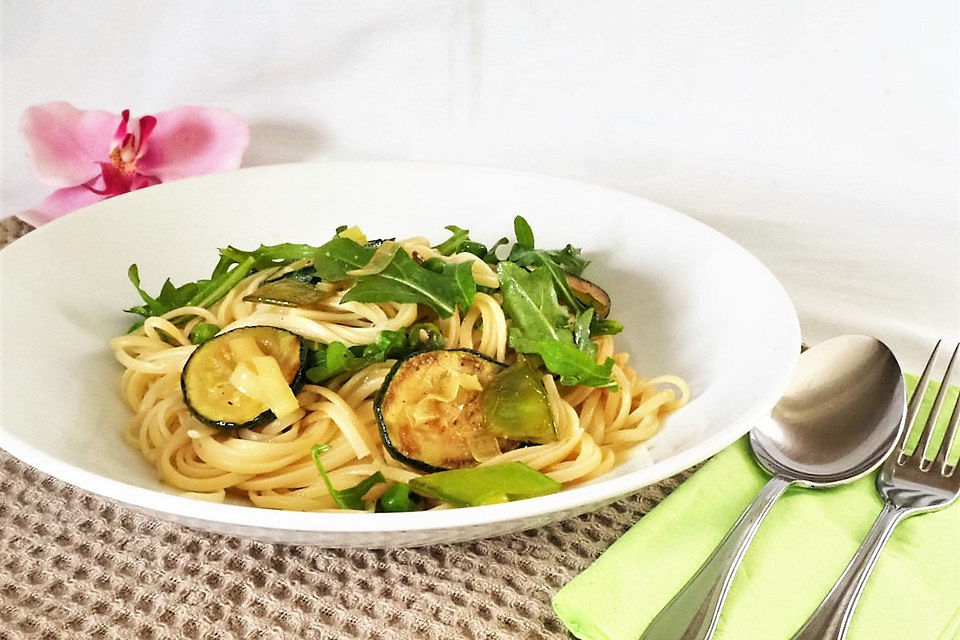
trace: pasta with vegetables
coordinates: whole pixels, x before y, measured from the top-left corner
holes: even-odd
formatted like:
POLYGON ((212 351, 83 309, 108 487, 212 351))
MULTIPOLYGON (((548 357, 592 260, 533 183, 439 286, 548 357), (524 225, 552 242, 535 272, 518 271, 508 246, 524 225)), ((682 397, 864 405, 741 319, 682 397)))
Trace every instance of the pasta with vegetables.
POLYGON ((602 475, 660 429, 664 417, 688 401, 688 385, 677 376, 640 377, 628 364, 628 354, 615 351, 614 337, 623 327, 609 317, 612 301, 600 286, 582 277, 586 262, 577 248, 539 250, 527 221, 515 218, 515 243, 503 238, 489 248, 471 239, 466 230, 450 225, 451 238, 435 246, 424 238, 369 241, 358 227, 341 228, 322 246, 282 244, 245 251, 227 247, 210 278, 175 287, 168 279, 156 298, 142 290, 136 264, 128 272, 144 303, 127 311, 143 317, 127 334, 113 339, 110 347, 124 368, 121 391, 133 413, 124 435, 154 467, 160 480, 190 497, 212 501, 243 497, 258 507, 307 511, 343 509, 390 512, 490 504, 548 494, 602 475))

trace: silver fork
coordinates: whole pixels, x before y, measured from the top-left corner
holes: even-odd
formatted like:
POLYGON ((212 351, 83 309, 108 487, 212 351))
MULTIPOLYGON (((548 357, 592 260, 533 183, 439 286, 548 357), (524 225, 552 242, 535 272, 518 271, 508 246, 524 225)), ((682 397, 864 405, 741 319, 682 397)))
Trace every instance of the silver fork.
POLYGON ((938 341, 931 355, 908 406, 903 434, 897 448, 899 454, 886 459, 875 485, 886 503, 863 543, 834 586, 818 608, 791 640, 843 640, 864 586, 885 544, 900 521, 909 516, 941 509, 953 502, 960 493, 960 473, 954 473, 956 467, 947 462, 960 419, 960 399, 954 407, 943 439, 933 460, 925 459, 925 450, 929 447, 960 347, 955 347, 915 451, 908 455, 905 450, 907 439, 925 393, 940 345, 938 341))

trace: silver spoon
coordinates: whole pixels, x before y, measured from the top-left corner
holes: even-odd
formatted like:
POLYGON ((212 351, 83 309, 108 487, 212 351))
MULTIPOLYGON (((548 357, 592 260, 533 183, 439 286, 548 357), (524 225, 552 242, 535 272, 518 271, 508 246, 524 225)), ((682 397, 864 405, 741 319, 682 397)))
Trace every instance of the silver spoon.
POLYGON ((880 465, 896 444, 903 426, 906 400, 901 368, 892 352, 881 341, 865 336, 842 336, 821 343, 802 354, 796 371, 781 399, 750 433, 750 442, 755 458, 772 477, 697 572, 647 627, 640 640, 707 640, 713 636, 725 598, 738 568, 762 520, 779 496, 793 483, 815 488, 827 487, 852 481, 869 473, 880 465))

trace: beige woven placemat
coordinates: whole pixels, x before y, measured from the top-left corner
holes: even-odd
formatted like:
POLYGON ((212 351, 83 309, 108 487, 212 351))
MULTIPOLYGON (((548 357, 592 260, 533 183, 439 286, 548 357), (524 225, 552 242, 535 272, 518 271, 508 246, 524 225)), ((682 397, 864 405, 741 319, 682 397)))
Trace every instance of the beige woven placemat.
MULTIPOLYGON (((522 533, 467 543, 395 550, 334 550, 264 543, 195 531, 145 516, 51 478, 0 451, 0 638, 157 640, 187 638, 193 640, 266 639, 491 640, 549 640, 570 638, 550 608, 550 597, 689 475, 681 474, 594 513, 522 533)), ((30 230, 30 226, 10 218, 0 221, 0 248, 30 230)))

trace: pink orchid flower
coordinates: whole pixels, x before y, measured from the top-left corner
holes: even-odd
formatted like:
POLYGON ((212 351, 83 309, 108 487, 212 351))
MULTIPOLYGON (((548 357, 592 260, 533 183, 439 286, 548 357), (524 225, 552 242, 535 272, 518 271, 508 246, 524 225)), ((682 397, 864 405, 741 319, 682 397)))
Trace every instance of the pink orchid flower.
POLYGON ((77 109, 66 102, 52 102, 29 107, 24 114, 20 127, 26 140, 31 168, 40 181, 57 189, 38 206, 19 216, 36 227, 70 212, 109 197, 175 179, 238 168, 249 142, 249 129, 241 118, 228 110, 188 106, 132 120, 128 109, 118 115, 103 111, 77 109))

